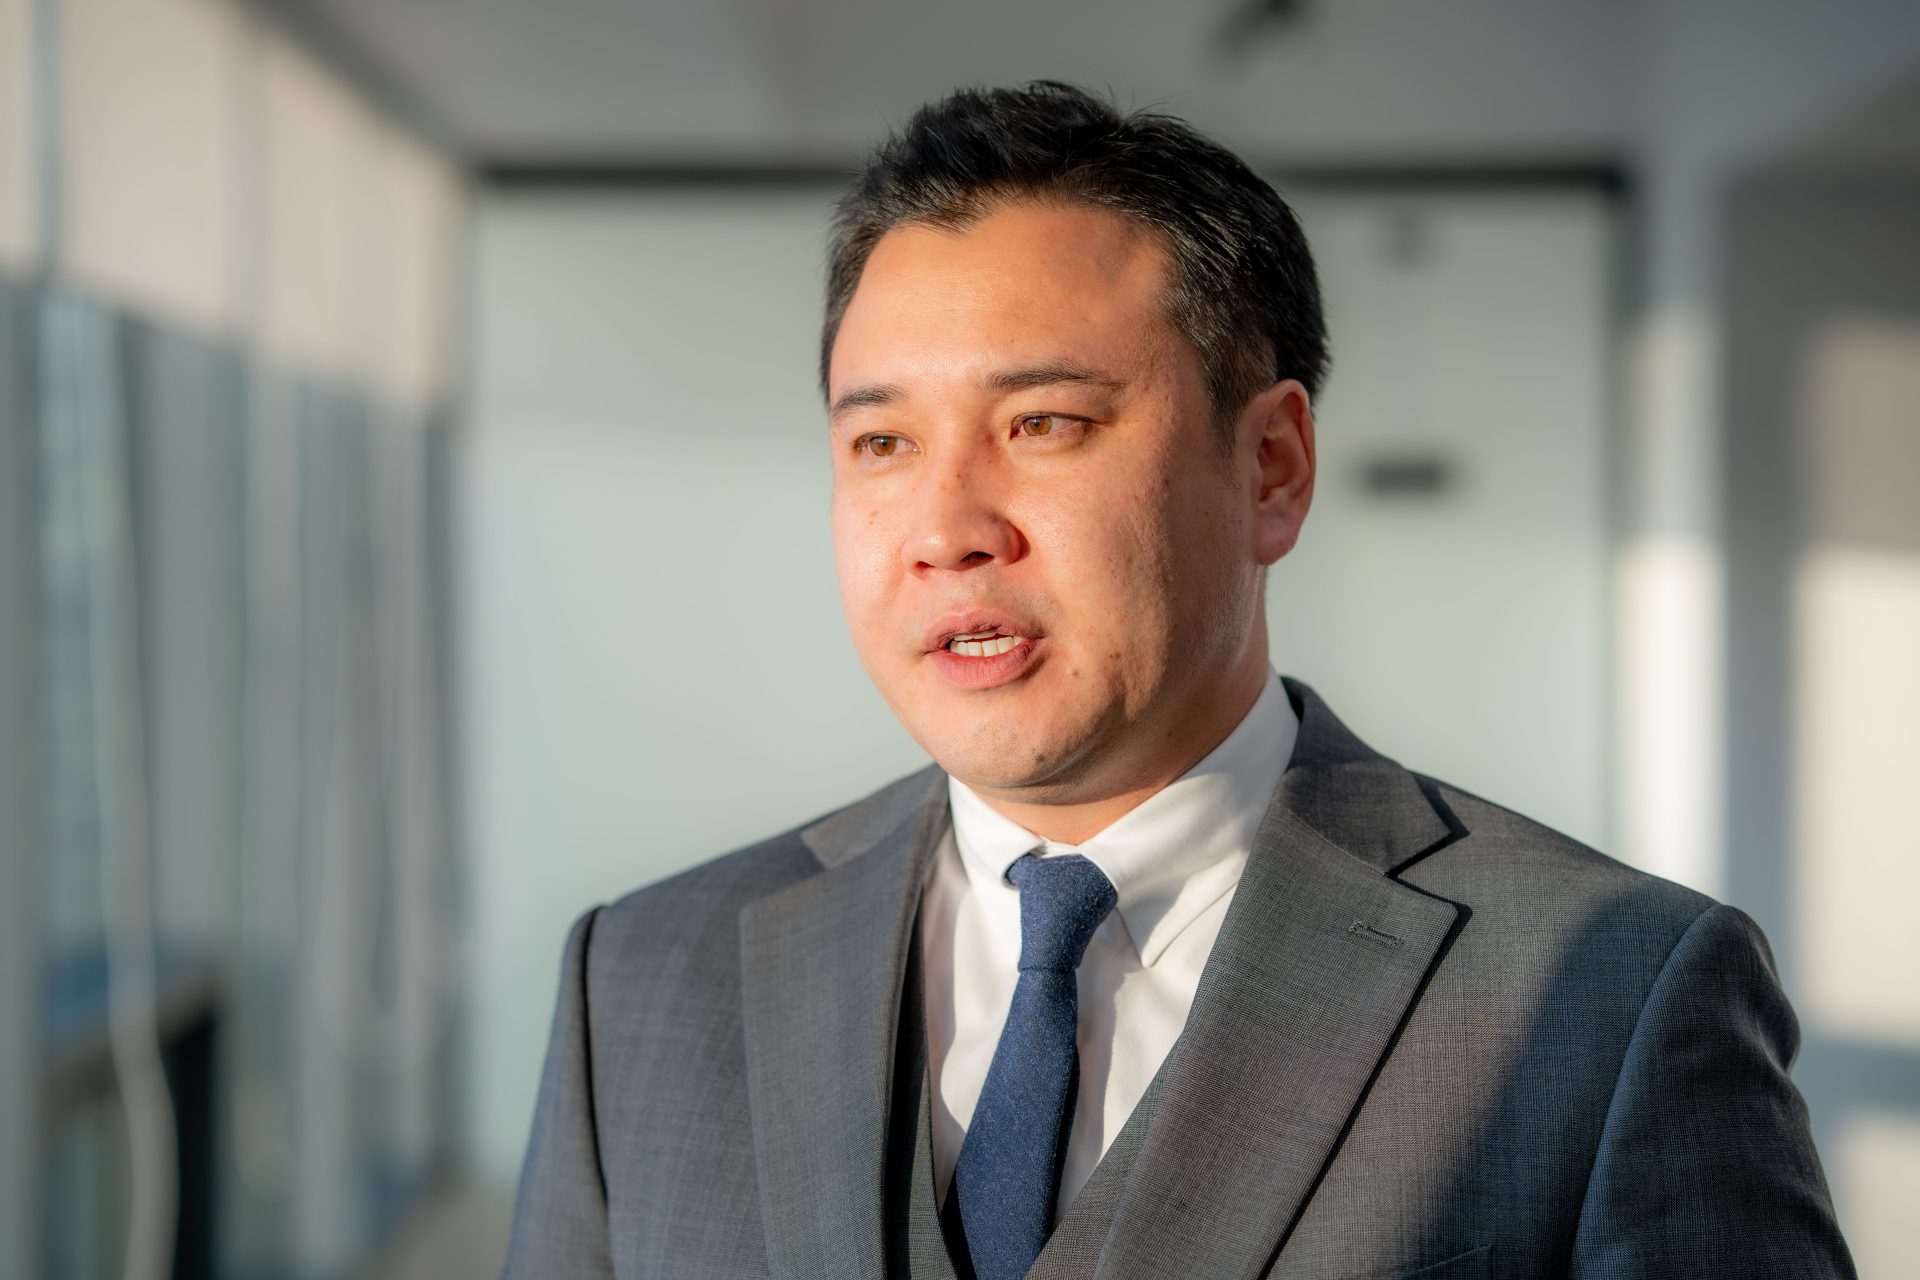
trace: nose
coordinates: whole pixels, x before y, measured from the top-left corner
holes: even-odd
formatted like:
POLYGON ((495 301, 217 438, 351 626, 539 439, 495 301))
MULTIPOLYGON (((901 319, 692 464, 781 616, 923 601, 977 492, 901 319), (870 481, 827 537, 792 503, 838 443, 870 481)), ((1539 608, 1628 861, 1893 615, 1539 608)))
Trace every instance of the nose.
POLYGON ((926 569, 963 570, 1016 561, 1024 552, 1025 540, 1007 513, 997 471, 991 461, 967 450, 949 450, 944 459, 921 468, 915 493, 914 524, 901 549, 904 567, 915 574, 926 569))

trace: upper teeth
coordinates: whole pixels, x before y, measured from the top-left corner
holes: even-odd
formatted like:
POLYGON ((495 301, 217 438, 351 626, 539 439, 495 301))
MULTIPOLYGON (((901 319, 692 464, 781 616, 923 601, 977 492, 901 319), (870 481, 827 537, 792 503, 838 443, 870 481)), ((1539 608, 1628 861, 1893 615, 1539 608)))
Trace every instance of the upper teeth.
MULTIPOLYGON (((967 656, 992 656, 1009 651, 1020 643, 1022 636, 998 636, 982 641, 976 641, 963 637, 957 637, 950 641, 948 646, 951 651, 967 656)), ((991 636, 992 632, 980 634, 991 636)))

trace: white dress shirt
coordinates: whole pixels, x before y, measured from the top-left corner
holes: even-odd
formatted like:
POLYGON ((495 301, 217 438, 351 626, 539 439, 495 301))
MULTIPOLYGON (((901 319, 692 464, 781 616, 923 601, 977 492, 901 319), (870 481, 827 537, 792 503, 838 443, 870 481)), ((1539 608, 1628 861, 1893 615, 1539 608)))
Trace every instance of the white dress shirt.
POLYGON ((1270 665, 1266 685, 1240 724, 1198 764, 1077 847, 1041 839, 990 807, 977 793, 950 776, 951 829, 933 858, 923 897, 922 929, 936 1194, 942 1201, 1010 1007, 1021 946, 1019 891, 1004 875, 1010 865, 1027 852, 1082 853, 1112 879, 1118 904, 1094 934, 1078 970, 1080 1084, 1055 1210, 1056 1219, 1070 1205, 1139 1101, 1183 1028, 1198 983, 1260 823, 1294 747, 1299 725, 1277 674, 1270 665))

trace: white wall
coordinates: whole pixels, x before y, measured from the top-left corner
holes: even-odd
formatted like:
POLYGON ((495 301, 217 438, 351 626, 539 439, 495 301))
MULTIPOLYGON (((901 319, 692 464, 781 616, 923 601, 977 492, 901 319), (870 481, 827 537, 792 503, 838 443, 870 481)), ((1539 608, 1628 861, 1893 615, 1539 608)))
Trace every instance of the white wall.
POLYGON ((0 268, 19 273, 30 267, 37 245, 39 182, 35 127, 37 82, 32 55, 35 27, 30 0, 0 0, 0 268))
POLYGON ((232 334, 241 314, 243 258, 237 250, 243 217, 241 120, 246 27, 239 10, 218 0, 155 0, 131 5, 117 0, 64 0, 59 6, 58 120, 61 173, 60 268, 68 280, 152 314, 174 317, 204 331, 232 334))
POLYGON ((1363 738, 1408 765, 1509 805, 1593 845, 1611 849, 1608 599, 1611 300, 1615 271, 1613 209, 1596 190, 1302 195, 1299 204, 1325 287, 1335 366, 1318 411, 1320 477, 1301 543, 1269 576, 1269 629, 1279 670, 1308 679, 1363 738), (1370 494, 1362 481, 1369 462, 1432 457, 1450 468, 1451 483, 1433 496, 1370 494))
POLYGON ((462 463, 460 531, 467 819, 473 893, 469 1127, 480 1171, 495 1182, 513 1179, 524 1147, 566 923, 589 905, 830 810, 926 762, 863 676, 839 613, 827 526, 828 460, 812 365, 824 192, 763 199, 492 199, 480 217, 476 399, 462 463))
MULTIPOLYGON (((452 387, 454 274, 461 233, 462 181, 448 164, 388 122, 337 77, 232 0, 59 0, 56 13, 56 117, 41 124, 58 130, 58 272, 67 283, 139 313, 236 341, 253 342, 271 363, 367 387, 406 411, 425 411, 446 398, 452 387)), ((12 182, 34 161, 22 94, 31 77, 6 74, 27 30, 16 0, 0 5, 0 263, 31 244, 31 183, 12 182)))

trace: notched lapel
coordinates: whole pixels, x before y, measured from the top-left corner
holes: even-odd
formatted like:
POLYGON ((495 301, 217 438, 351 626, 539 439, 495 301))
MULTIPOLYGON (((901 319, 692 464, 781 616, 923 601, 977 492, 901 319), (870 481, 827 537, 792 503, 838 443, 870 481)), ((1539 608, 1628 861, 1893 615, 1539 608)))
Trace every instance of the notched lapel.
POLYGON ((1115 1278, 1259 1276, 1299 1215, 1462 914, 1460 907, 1400 883, 1385 873, 1449 838, 1449 825, 1429 806, 1412 776, 1357 742, 1306 687, 1287 681, 1303 720, 1295 757, 1283 776, 1203 972, 1185 1028, 1166 1064, 1165 1089, 1100 1257, 1098 1276, 1115 1278), (1354 849, 1330 839, 1329 829, 1354 838, 1354 849))
POLYGON ((770 1268, 775 1277, 884 1275, 884 1175, 892 1061, 906 956, 922 878, 946 816, 945 774, 931 766, 802 832, 824 870, 741 911, 743 1014, 748 1086, 770 1268))

